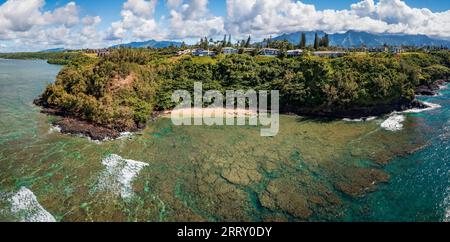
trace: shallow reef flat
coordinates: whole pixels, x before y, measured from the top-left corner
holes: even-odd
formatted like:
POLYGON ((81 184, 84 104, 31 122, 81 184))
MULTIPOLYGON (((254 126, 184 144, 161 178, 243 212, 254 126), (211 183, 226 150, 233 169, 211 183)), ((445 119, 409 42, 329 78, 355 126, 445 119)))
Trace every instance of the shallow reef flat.
POLYGON ((414 118, 407 118, 404 130, 394 132, 381 129, 382 119, 363 122, 325 121, 282 115, 279 135, 269 138, 260 136, 260 127, 246 126, 174 126, 168 118, 161 118, 141 132, 126 139, 95 143, 85 138, 66 135, 56 132, 49 132, 50 127, 44 115, 39 115, 41 121, 37 130, 37 140, 25 139, 7 142, 0 148, 0 187, 6 191, 14 191, 24 187, 33 191, 41 205, 59 221, 306 221, 341 220, 345 213, 347 200, 360 198, 377 189, 378 185, 389 180, 389 174, 383 171, 383 166, 393 157, 406 154, 424 145, 424 141, 418 138, 423 127, 417 125, 414 118), (112 157, 119 157, 113 168, 119 172, 111 173, 103 163, 112 157), (105 183, 105 174, 116 182, 105 183), (122 176, 110 177, 116 173, 122 176))

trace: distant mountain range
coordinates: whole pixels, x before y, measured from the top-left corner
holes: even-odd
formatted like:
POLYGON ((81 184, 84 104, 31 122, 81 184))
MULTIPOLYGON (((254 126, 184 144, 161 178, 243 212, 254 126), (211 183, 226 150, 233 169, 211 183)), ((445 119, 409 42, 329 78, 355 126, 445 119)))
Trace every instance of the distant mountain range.
MULTIPOLYGON (((385 44, 393 46, 402 46, 400 45, 409 46, 443 46, 450 47, 450 41, 435 39, 429 37, 425 35, 415 35, 393 34, 374 34, 366 32, 348 31, 345 33, 329 34, 330 42, 330 46, 355 47, 359 47, 363 44, 368 47, 375 47, 382 46, 385 44)), ((302 31, 297 33, 286 34, 273 38, 273 40, 286 40, 294 44, 299 44, 302 31)), ((309 31, 305 32, 307 40, 307 45, 313 45, 316 31, 309 31)), ((323 37, 326 33, 322 31, 318 31, 318 36, 323 37)))
MULTIPOLYGON (((382 46, 385 44, 392 46, 440 46, 450 47, 450 41, 431 38, 425 35, 386 34, 377 34, 365 32, 352 31, 348 31, 344 33, 329 34, 330 44, 331 46, 352 47, 359 47, 363 44, 368 47, 377 47, 382 46)), ((172 46, 177 47, 183 46, 181 42, 171 41, 163 41, 149 40, 147 41, 126 43, 112 46, 112 48, 124 47, 135 48, 164 48, 172 46)), ((274 40, 286 40, 294 44, 299 44, 301 35, 302 33, 306 33, 307 45, 313 45, 316 31, 304 31, 306 32, 297 32, 288 34, 284 34, 271 39, 274 40)), ((39 51, 42 52, 61 52, 67 50, 64 48, 55 48, 39 51)), ((323 37, 326 33, 322 31, 317 31, 319 37, 323 37)))
POLYGON ((134 42, 123 44, 115 45, 111 47, 114 48, 123 47, 134 48, 164 48, 172 46, 177 47, 181 46, 183 44, 180 42, 168 41, 164 41, 148 40, 150 41, 138 42, 134 42))

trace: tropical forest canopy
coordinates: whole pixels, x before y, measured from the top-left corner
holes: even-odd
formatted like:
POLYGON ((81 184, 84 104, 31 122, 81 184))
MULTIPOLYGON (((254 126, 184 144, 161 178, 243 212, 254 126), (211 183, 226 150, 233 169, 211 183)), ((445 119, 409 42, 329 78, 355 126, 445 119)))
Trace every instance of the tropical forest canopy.
POLYGON ((293 58, 280 58, 245 55, 220 55, 216 58, 183 56, 175 57, 163 51, 142 49, 118 49, 112 51, 108 56, 97 58, 81 55, 74 58, 60 72, 55 83, 48 86, 42 96, 44 106, 58 109, 68 115, 103 126, 120 130, 144 126, 151 115, 153 111, 170 109, 177 105, 170 100, 174 90, 193 90, 194 82, 202 82, 204 90, 218 90, 224 93, 227 90, 280 90, 280 108, 284 111, 294 110, 314 115, 315 112, 331 112, 351 109, 357 107, 365 107, 384 105, 402 100, 413 101, 415 88, 420 85, 429 85, 433 80, 446 79, 450 76, 450 51, 404 53, 400 55, 392 55, 388 53, 353 53, 344 57, 334 58, 325 58, 313 56, 306 51, 302 56, 293 58))

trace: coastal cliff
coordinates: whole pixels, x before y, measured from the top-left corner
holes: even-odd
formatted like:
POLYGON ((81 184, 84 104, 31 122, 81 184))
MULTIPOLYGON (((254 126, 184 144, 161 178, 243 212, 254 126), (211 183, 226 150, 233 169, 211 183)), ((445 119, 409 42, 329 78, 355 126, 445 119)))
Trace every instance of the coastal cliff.
POLYGON ((280 90, 280 111, 284 113, 292 113, 314 117, 339 118, 357 118, 381 115, 413 108, 425 108, 425 105, 415 100, 415 95, 432 95, 442 82, 450 76, 449 62, 450 56, 449 51, 441 51, 434 53, 407 53, 397 56, 386 54, 354 54, 339 58, 324 58, 306 55, 296 58, 270 58, 258 56, 239 55, 219 56, 215 58, 203 57, 190 57, 174 58, 151 50, 137 49, 119 49, 102 58, 92 58, 84 56, 75 59, 61 70, 55 83, 48 86, 45 91, 34 103, 43 108, 43 112, 63 117, 54 123, 65 133, 81 133, 97 140, 119 137, 120 133, 136 131, 145 127, 153 113, 172 109, 175 105, 170 98, 174 90, 193 91, 194 82, 202 82, 205 90, 218 90, 223 93, 227 90, 280 90))

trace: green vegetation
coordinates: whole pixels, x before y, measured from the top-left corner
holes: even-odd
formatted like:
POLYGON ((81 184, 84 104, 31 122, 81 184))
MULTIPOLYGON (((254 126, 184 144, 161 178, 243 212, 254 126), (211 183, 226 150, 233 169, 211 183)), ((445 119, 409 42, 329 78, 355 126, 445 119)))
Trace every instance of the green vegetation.
POLYGON ((215 89, 220 91, 231 90, 280 90, 280 102, 282 111, 293 111, 310 114, 321 113, 334 113, 354 109, 386 105, 400 101, 410 101, 414 99, 414 91, 417 86, 437 79, 448 78, 450 53, 446 51, 431 53, 408 53, 398 56, 383 53, 371 54, 354 54, 339 58, 323 58, 312 56, 306 52, 303 56, 295 58, 272 58, 254 57, 247 55, 220 55, 216 58, 202 58, 186 56, 178 58, 174 58, 161 51, 141 49, 119 49, 112 52, 109 56, 100 59, 79 56, 62 69, 55 84, 49 85, 42 96, 43 106, 57 108, 71 116, 100 125, 120 130, 127 130, 144 126, 153 110, 166 110, 174 107, 171 97, 174 90, 192 90, 195 82, 202 82, 205 90, 215 89))
POLYGON ((71 60, 81 55, 81 54, 82 53, 73 51, 74 52, 31 52, 9 53, 0 53, 0 58, 9 59, 34 59, 47 60, 48 64, 64 65, 68 64, 71 60))

